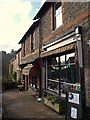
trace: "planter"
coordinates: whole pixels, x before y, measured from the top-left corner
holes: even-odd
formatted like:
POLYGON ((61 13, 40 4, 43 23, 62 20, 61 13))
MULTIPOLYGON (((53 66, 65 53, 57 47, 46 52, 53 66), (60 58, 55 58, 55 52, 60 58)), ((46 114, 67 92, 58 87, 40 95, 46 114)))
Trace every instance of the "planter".
POLYGON ((64 104, 61 103, 60 105, 56 103, 55 104, 51 104, 53 103, 49 100, 45 98, 44 99, 44 104, 52 109, 58 113, 63 114, 65 113, 65 104, 63 103, 64 104), (63 105, 64 105, 64 106, 63 107, 63 105))
POLYGON ((55 103, 54 106, 54 110, 59 113, 59 104, 55 103))
POLYGON ((46 105, 55 111, 59 113, 59 104, 55 103, 56 104, 51 104, 53 103, 49 100, 45 98, 44 99, 44 104, 46 105))
POLYGON ((51 108, 54 108, 54 106, 51 102, 51 101, 46 99, 45 97, 44 100, 44 104, 51 108))

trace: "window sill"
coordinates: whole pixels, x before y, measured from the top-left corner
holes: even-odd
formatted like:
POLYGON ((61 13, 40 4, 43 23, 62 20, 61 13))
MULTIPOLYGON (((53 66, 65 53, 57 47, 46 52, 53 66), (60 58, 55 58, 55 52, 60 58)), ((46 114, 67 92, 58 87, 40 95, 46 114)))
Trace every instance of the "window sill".
POLYGON ((54 32, 56 32, 63 27, 63 24, 61 25, 57 28, 53 28, 55 29, 51 32, 53 33, 54 32))

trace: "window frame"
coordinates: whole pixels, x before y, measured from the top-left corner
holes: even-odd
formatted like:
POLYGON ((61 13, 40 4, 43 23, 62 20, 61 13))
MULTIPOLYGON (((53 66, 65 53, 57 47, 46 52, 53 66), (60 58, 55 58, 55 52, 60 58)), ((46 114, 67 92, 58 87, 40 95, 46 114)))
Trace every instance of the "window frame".
MULTIPOLYGON (((46 60, 46 82, 47 86, 46 84, 47 88, 46 86, 46 91, 48 91, 52 92, 53 95, 53 93, 61 96, 62 97, 66 97, 66 94, 61 91, 63 90, 62 85, 66 90, 68 86, 69 87, 72 87, 73 86, 74 87, 76 84, 77 83, 81 82, 79 81, 79 68, 80 67, 76 68, 78 65, 79 64, 76 64, 74 60, 75 60, 75 56, 75 51, 71 51, 73 52, 62 53, 64 54, 50 57, 50 59, 52 59, 56 57, 57 57, 59 61, 57 66, 56 63, 54 66, 56 67, 60 67, 58 69, 59 71, 58 72, 59 76, 58 74, 58 80, 53 78, 50 78, 48 74, 49 74, 48 71, 50 72, 50 70, 48 70, 48 68, 53 66, 53 65, 50 64, 49 56, 46 60), (78 70, 78 72, 76 74, 78 73, 78 77, 77 75, 78 79, 78 82, 76 77, 75 79, 75 83, 73 78, 72 80, 71 78, 71 82, 70 82, 65 81, 67 82, 63 81, 62 82, 61 73, 61 69, 64 65, 65 66, 67 67, 66 70, 65 75, 66 73, 66 78, 68 81, 68 75, 67 77, 68 73, 69 72, 70 74, 71 69, 72 69, 72 67, 69 69, 68 66, 69 64, 69 66, 72 65, 70 66, 76 65, 75 66, 75 70, 78 70), (50 84, 56 83, 55 84, 57 83, 58 84, 54 86, 58 86, 57 90, 56 91, 53 89, 49 89, 50 87, 50 84), (60 57, 62 56, 65 56, 65 63, 66 64, 63 64, 61 65, 60 57), (69 57, 67 58, 70 58, 71 59, 71 61, 70 63, 67 63, 67 59, 68 61, 70 60, 66 58, 68 57, 66 57, 67 56, 70 54, 71 54, 74 53, 74 55, 72 55, 69 57), (50 82, 50 81, 54 83, 50 83, 49 84, 49 88, 48 87, 48 82, 50 82), (73 57, 74 58, 72 61, 71 57, 72 58, 73 57), (49 64, 48 62, 49 60, 49 64), (67 71, 69 70, 70 70, 70 71, 67 71), (73 61, 73 63, 72 62, 73 61)), ((69 77, 75 78, 73 77, 75 76, 72 77, 72 75, 75 75, 73 74, 69 77)), ((54 72, 53 74, 55 75, 54 72)), ((73 88, 71 88, 69 88, 71 89, 73 88)), ((74 68, 73 69, 74 71, 74 68)))
POLYGON ((54 4, 54 30, 57 29, 59 27, 62 26, 63 23, 63 20, 62 20, 62 3, 60 2, 59 1, 55 2, 55 4, 54 4), (59 25, 57 25, 57 17, 61 17, 61 23, 59 25), (56 16, 56 12, 57 12, 57 10, 60 10, 56 16), (60 6, 57 8, 58 4, 60 4, 60 6), (61 9, 61 10, 60 9, 61 9))
POLYGON ((26 46, 25 45, 25 40, 23 43, 23 56, 25 56, 25 50, 26 46))
POLYGON ((35 45, 34 47, 35 43, 35 38, 34 31, 31 35, 31 51, 34 51, 35 49, 35 45))

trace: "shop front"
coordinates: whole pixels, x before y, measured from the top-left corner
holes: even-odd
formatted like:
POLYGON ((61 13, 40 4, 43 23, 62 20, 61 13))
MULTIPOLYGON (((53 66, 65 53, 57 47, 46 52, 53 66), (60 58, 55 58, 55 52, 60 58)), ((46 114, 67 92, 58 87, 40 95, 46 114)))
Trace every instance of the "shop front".
POLYGON ((37 66, 35 64, 31 66, 33 67, 30 69, 30 87, 33 89, 38 91, 39 87, 39 74, 37 68, 37 66))
POLYGON ((61 114, 65 113, 66 101, 66 94, 69 90, 73 91, 71 90, 81 91, 81 80, 80 65, 80 60, 77 59, 81 59, 79 54, 81 54, 78 48, 79 43, 76 36, 75 32, 73 32, 59 39, 55 42, 49 44, 45 46, 44 47, 45 51, 41 53, 41 57, 43 58, 45 71, 45 91, 44 102, 45 104, 61 114), (57 108, 54 107, 57 106, 57 108))
POLYGON ((32 68, 32 64, 29 64, 23 68, 22 73, 22 83, 25 90, 28 90, 30 85, 29 86, 30 80, 30 69, 32 68))

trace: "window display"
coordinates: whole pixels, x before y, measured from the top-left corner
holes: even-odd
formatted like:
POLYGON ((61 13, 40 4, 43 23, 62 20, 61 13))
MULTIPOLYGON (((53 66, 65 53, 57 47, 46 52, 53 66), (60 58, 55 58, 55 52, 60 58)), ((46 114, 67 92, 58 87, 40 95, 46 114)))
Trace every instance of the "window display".
POLYGON ((54 91, 54 92, 58 94, 59 92, 59 58, 57 57, 52 57, 54 58, 49 58, 47 62, 48 66, 47 67, 47 74, 48 72, 47 77, 48 77, 47 82, 48 90, 54 91))
MULTIPOLYGON (((67 96, 65 94, 68 89, 76 89, 76 91, 78 87, 79 85, 80 86, 79 81, 79 69, 78 64, 75 64, 75 53, 71 53, 67 54, 63 54, 65 55, 51 57, 47 59, 47 90, 49 90, 56 93, 57 94, 59 94, 59 87, 60 89, 60 93, 62 97, 63 97, 67 96)), ((80 91, 80 87, 79 86, 79 89, 80 91)))

